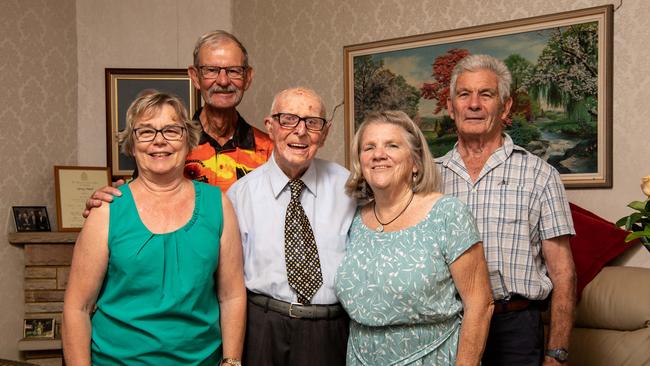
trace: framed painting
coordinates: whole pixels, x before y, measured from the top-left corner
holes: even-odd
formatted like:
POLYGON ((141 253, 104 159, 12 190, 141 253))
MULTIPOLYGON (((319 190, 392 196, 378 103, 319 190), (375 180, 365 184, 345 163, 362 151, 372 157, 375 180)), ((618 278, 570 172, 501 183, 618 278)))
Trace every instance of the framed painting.
POLYGON ((192 86, 192 82, 187 73, 187 69, 141 69, 105 68, 106 96, 106 114, 107 164, 111 169, 111 175, 115 178, 121 178, 131 176, 135 167, 135 160, 121 153, 118 142, 117 133, 126 127, 126 112, 131 103, 142 93, 152 89, 176 95, 183 101, 191 118, 200 106, 200 92, 192 86))
POLYGON ((566 188, 607 188, 612 186, 612 89, 613 5, 598 7, 466 28, 353 45, 344 46, 346 163, 349 167, 351 138, 366 114, 374 110, 400 109, 404 111, 418 124, 425 135, 434 156, 442 156, 452 148, 456 141, 455 126, 446 109, 451 71, 459 60, 470 54, 489 54, 504 61, 512 73, 511 93, 513 105, 505 130, 517 144, 527 149, 552 165, 560 172, 566 188))

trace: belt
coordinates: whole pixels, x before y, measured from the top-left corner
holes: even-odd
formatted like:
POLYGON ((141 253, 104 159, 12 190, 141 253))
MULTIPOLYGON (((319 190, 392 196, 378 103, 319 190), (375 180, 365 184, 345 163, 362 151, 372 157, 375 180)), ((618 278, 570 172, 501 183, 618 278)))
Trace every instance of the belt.
POLYGON ((292 318, 305 319, 331 319, 339 317, 345 313, 342 306, 339 304, 327 305, 305 305, 298 303, 291 303, 274 299, 264 295, 248 292, 247 294, 248 301, 258 306, 292 318))
POLYGON ((525 298, 519 297, 505 301, 496 301, 494 304, 494 309, 493 313, 497 314, 520 311, 528 309, 533 304, 537 303, 537 301, 532 301, 525 298))

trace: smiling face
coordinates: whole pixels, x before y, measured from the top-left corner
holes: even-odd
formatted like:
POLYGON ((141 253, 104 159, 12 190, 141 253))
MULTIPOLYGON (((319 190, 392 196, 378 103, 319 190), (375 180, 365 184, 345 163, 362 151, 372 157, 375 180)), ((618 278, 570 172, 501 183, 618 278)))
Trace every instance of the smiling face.
POLYGON ((198 54, 198 65, 189 66, 188 72, 195 88, 199 89, 203 99, 208 106, 213 108, 222 110, 235 108, 241 101, 245 92, 251 84, 253 73, 253 69, 249 67, 246 71, 243 79, 239 80, 232 80, 226 74, 225 70, 221 70, 216 78, 212 79, 207 79, 201 75, 198 66, 215 66, 219 67, 244 66, 244 54, 234 41, 222 40, 219 42, 202 46, 198 54))
POLYGON ((475 71, 466 71, 459 75, 456 84, 455 96, 446 103, 451 117, 455 122, 459 138, 475 139, 479 138, 491 140, 500 138, 503 127, 503 121, 508 115, 512 102, 510 98, 503 105, 500 101, 498 90, 498 82, 497 75, 489 70, 482 69, 475 71))
POLYGON ((360 163, 361 171, 365 180, 375 193, 384 190, 395 190, 410 189, 413 175, 417 170, 414 161, 411 148, 406 137, 406 131, 399 126, 387 123, 373 122, 366 126, 360 140, 360 163))
MULTIPOLYGON (((181 176, 184 167, 186 155, 188 154, 187 141, 187 131, 184 131, 181 139, 177 141, 169 141, 164 139, 161 132, 157 133, 154 140, 149 142, 141 142, 135 141, 134 150, 134 155, 140 175, 158 175, 176 172, 181 176)), ((134 129, 145 127, 151 128, 159 130, 167 126, 183 126, 176 113, 173 107, 167 104, 163 104, 162 107, 143 117, 134 124, 134 129)))
MULTIPOLYGON (((275 161, 283 172, 291 179, 299 178, 308 168, 318 150, 325 142, 330 124, 325 125, 322 131, 313 131, 306 129, 304 121, 300 121, 295 128, 285 128, 280 125, 277 118, 267 117, 265 123, 268 132, 274 143, 274 153, 275 161)), ((309 91, 302 89, 292 89, 282 93, 277 97, 271 114, 282 113, 290 113, 302 117, 323 117, 324 113, 320 99, 309 91)))

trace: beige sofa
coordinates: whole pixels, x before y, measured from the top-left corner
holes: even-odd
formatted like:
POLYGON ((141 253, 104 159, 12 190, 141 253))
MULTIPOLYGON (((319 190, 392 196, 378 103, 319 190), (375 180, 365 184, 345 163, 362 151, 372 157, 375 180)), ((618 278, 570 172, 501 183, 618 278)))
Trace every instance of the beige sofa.
POLYGON ((576 320, 571 339, 569 363, 573 366, 635 366, 650 365, 650 269, 646 268, 612 266, 605 267, 585 288, 577 308, 576 320))

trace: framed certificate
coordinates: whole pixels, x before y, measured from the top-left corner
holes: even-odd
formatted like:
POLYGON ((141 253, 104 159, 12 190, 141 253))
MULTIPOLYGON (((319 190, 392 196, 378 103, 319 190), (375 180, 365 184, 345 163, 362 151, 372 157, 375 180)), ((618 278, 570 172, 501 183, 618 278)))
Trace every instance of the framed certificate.
POLYGON ((91 196, 93 192, 100 188, 111 184, 109 168, 105 167, 56 166, 54 167, 57 213, 57 225, 59 231, 80 231, 83 225, 84 221, 82 214, 85 208, 85 202, 91 196))

